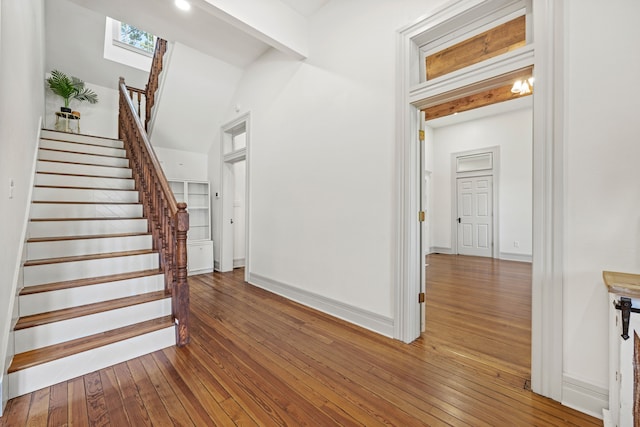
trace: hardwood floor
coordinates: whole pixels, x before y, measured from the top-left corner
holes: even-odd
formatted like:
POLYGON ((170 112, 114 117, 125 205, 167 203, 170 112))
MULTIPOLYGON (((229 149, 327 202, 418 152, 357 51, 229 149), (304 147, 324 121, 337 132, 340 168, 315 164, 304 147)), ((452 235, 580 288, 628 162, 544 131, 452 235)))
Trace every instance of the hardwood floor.
POLYGON ((192 341, 186 348, 170 348, 11 400, 0 426, 55 426, 70 425, 123 426, 302 425, 321 426, 338 425, 527 426, 602 425, 601 421, 534 394, 522 387, 529 374, 529 291, 525 290, 530 273, 527 265, 482 259, 431 255, 427 293, 427 334, 408 346, 318 312, 242 282, 243 270, 190 277, 192 341))

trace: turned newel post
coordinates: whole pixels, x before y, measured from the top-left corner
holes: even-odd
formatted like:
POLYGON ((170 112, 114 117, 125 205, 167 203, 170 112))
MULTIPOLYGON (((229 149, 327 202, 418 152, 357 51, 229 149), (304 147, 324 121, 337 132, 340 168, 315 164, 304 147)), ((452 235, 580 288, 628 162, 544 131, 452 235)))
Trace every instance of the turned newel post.
POLYGON ((176 340, 178 346, 183 346, 189 343, 189 289, 187 279, 187 232, 189 228, 189 217, 186 208, 186 203, 177 203, 178 211, 176 214, 176 234, 177 246, 176 251, 177 275, 173 290, 174 316, 176 320, 176 340))

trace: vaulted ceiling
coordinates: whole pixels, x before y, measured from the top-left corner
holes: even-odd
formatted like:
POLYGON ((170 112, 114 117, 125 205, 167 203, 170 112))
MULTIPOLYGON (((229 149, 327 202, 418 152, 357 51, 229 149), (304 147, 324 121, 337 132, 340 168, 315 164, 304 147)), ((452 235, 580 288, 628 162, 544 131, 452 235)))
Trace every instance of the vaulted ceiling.
POLYGON ((171 41, 176 41, 235 66, 243 68, 255 60, 271 47, 279 47, 278 35, 271 34, 274 28, 265 28, 279 26, 285 30, 293 26, 305 27, 306 20, 329 0, 259 0, 236 2, 225 0, 190 0, 192 7, 190 11, 184 12, 177 9, 172 0, 71 0, 76 4, 99 13, 130 24, 171 41))

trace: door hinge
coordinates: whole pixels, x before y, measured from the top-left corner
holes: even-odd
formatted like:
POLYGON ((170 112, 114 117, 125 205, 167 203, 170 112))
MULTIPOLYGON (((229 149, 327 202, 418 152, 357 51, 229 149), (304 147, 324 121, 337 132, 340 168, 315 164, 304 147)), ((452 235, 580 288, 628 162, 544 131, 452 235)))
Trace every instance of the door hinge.
POLYGON ((419 223, 420 222, 425 222, 426 216, 426 212, 424 211, 419 211, 418 216, 419 223))
POLYGON ((418 298, 418 302, 420 303, 424 303, 425 301, 425 294, 426 293, 422 292, 420 294, 419 292, 418 298))
POLYGON ((425 139, 425 134, 424 130, 419 130, 419 139, 420 141, 424 141, 425 139))

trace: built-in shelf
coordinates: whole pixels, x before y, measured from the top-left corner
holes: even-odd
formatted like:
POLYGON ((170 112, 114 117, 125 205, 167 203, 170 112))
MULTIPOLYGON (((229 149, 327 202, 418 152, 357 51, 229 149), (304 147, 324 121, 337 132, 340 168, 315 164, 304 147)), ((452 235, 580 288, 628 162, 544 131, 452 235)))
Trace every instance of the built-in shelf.
POLYGON ((169 180, 170 187, 175 195, 177 201, 187 203, 187 210, 189 213, 189 230, 187 236, 187 243, 188 271, 189 275, 205 273, 213 271, 213 243, 211 238, 210 194, 210 186, 208 182, 187 180, 169 180))

